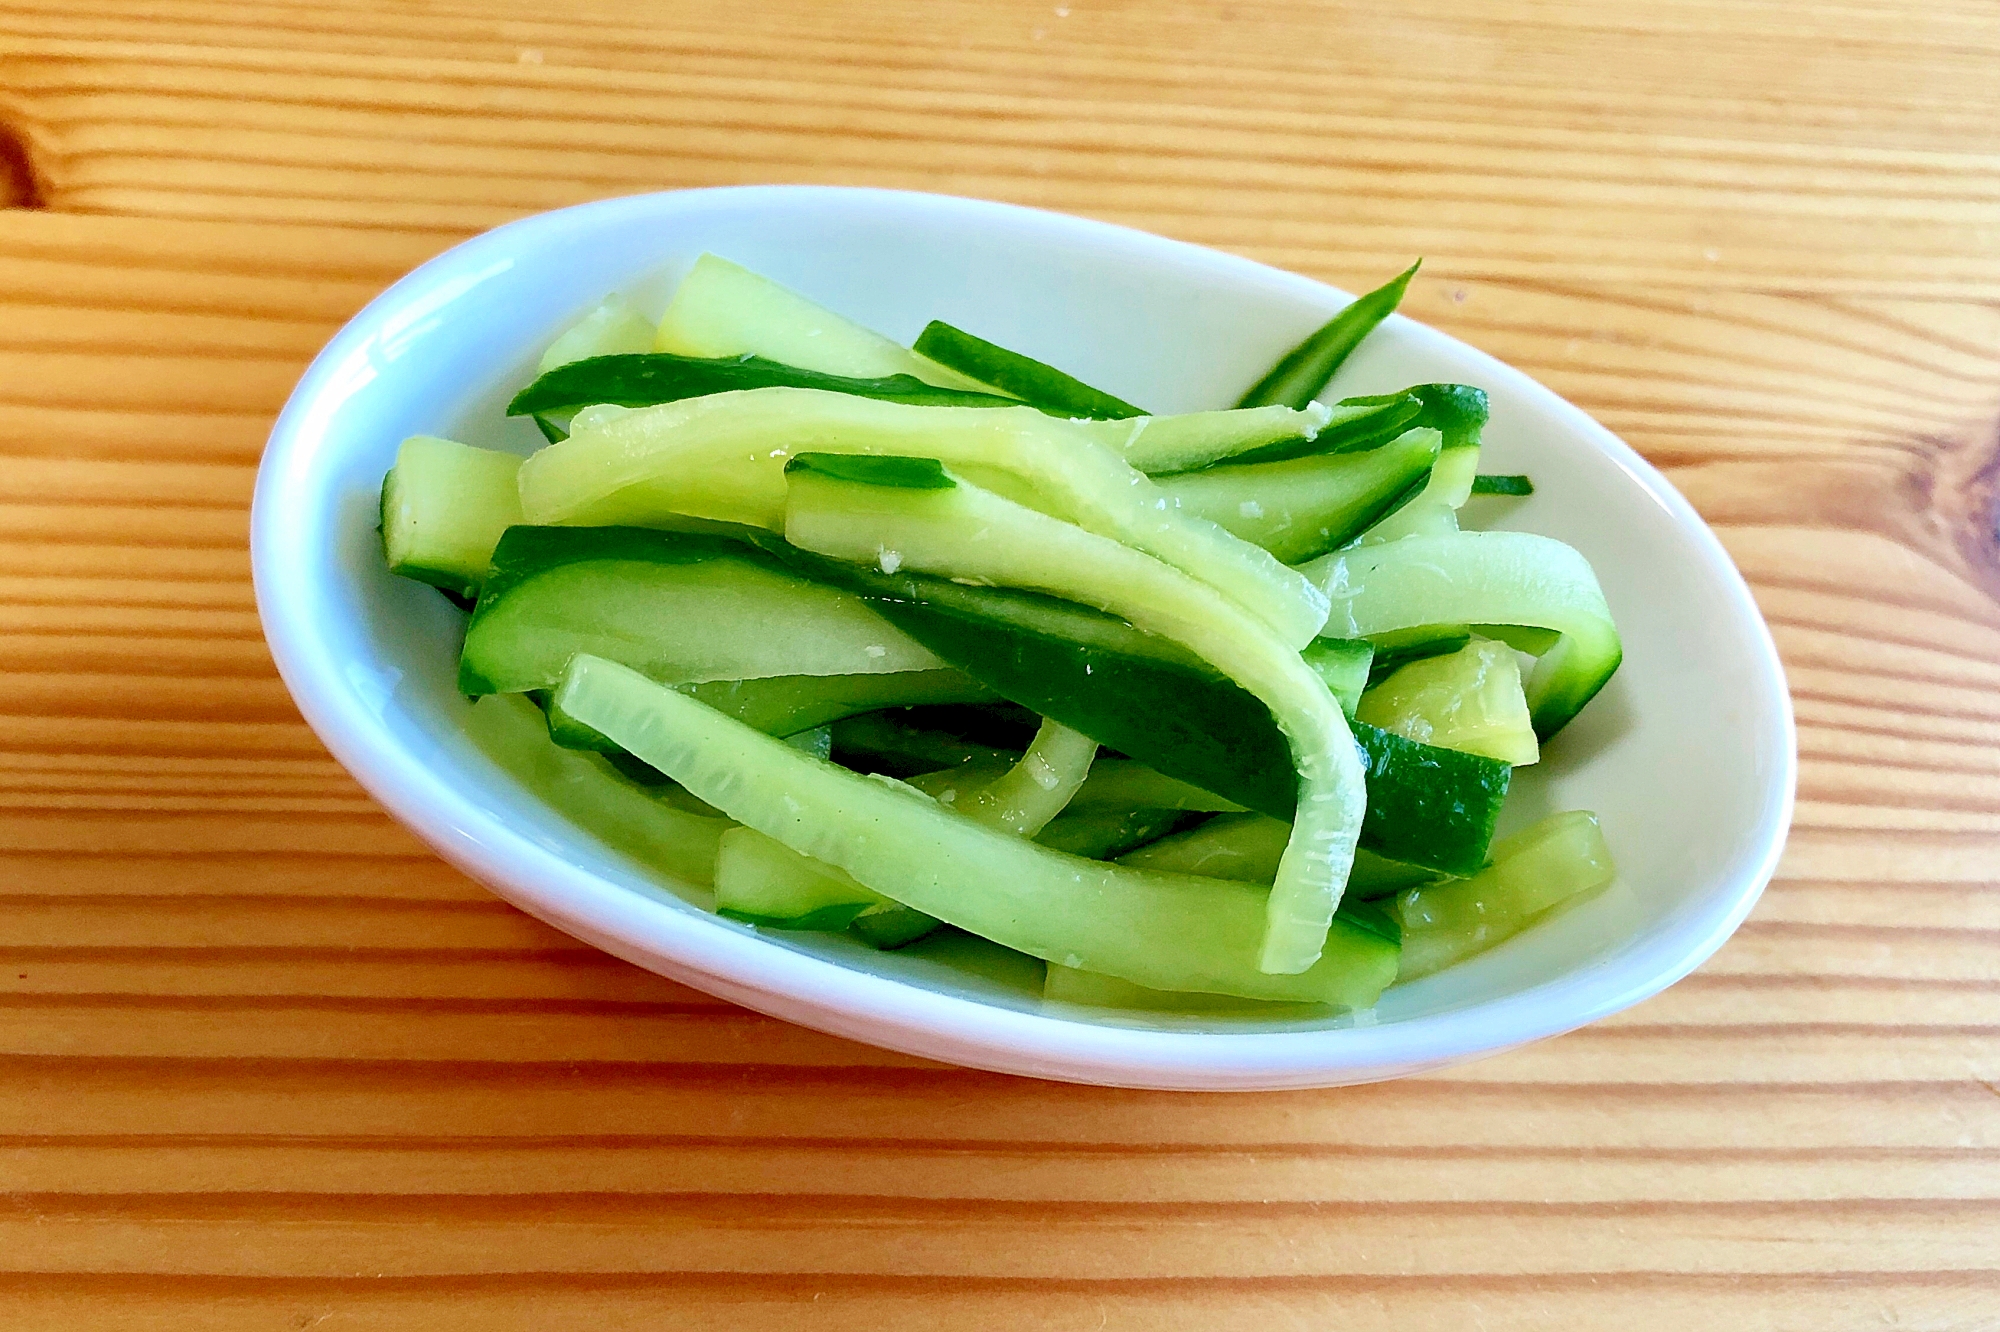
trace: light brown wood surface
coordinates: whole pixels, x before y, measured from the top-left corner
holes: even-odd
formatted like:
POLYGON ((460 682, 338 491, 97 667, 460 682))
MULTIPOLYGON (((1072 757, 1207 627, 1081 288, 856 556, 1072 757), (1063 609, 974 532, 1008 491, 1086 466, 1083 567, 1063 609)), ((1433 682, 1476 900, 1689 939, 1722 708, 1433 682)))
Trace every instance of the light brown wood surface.
POLYGON ((2000 1327, 2000 569, 1994 532, 2000 341, 2000 9, 1979 0, 1906 4, 1568 0, 741 3, 25 0, 0 4, 0 124, 8 139, 0 269, 0 1324, 10 1329, 607 1328, 1821 1329, 2000 1327), (1758 592, 1794 681, 1804 763, 1798 824, 1779 876, 1744 930, 1694 977, 1637 1010, 1565 1038, 1434 1077, 1347 1091, 1223 1097, 1086 1090, 936 1067, 759 1018, 610 960, 523 917, 431 859, 340 772, 296 716, 261 644, 244 551, 246 507, 264 431, 307 358, 375 290, 459 237, 521 213, 625 191, 748 181, 840 181, 966 192, 1127 222, 1361 287, 1426 254, 1406 310, 1543 378, 1659 462, 1713 522, 1758 592))

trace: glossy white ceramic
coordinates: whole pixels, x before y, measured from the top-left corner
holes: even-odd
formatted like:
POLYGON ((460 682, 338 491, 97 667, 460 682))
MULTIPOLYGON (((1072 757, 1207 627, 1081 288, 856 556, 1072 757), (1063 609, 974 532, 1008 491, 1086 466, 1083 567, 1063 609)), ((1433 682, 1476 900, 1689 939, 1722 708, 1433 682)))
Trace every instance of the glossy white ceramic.
POLYGON ((1295 1024, 1119 1015, 1053 1006, 1001 983, 832 936, 764 933, 708 914, 555 811, 468 741, 453 681, 458 618, 435 592, 388 575, 375 535, 378 486, 400 438, 421 431, 528 450, 537 439, 498 411, 554 332, 612 289, 658 307, 678 275, 704 249, 735 259, 901 340, 936 316, 1048 361, 1159 412, 1226 405, 1284 349, 1346 302, 1342 292, 1243 259, 1092 221, 965 199, 857 189, 757 187, 633 196, 532 217, 470 240, 411 273, 364 309, 315 360, 274 428, 258 477, 251 533, 258 604, 276 663, 306 718, 331 751, 384 806, 452 863, 525 910, 623 958, 769 1014, 911 1053, 1018 1074, 1138 1087, 1232 1089, 1324 1086, 1388 1078, 1476 1057, 1586 1024, 1657 993, 1706 959, 1745 917, 1772 871, 1791 815, 1797 758, 1788 695, 1771 639, 1737 571, 1699 517, 1653 468, 1577 408, 1489 356, 1403 317, 1392 318, 1340 372, 1336 395, 1449 379, 1484 386, 1494 407, 1483 470, 1531 473, 1537 490, 1526 502, 1476 501, 1475 521, 1542 532, 1574 544, 1594 562, 1625 637, 1626 665, 1605 691, 1518 781, 1510 824, 1559 807, 1599 810, 1622 871, 1613 890, 1464 965, 1388 993, 1371 1018, 1295 1024))

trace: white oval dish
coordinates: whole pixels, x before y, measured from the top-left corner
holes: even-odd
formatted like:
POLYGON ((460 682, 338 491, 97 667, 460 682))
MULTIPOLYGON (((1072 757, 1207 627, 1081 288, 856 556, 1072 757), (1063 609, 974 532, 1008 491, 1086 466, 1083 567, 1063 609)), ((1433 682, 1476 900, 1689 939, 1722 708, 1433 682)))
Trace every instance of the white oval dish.
POLYGON ((712 249, 900 340, 941 317, 1161 412, 1222 406, 1348 297, 1321 284, 1217 252, 1078 218, 959 198, 861 189, 754 186, 627 197, 536 216, 472 239, 415 270, 356 315, 312 364, 274 427, 257 479, 251 541, 258 607, 279 670, 313 730, 377 800, 452 863, 521 908, 624 959, 766 1013, 893 1049, 993 1070, 1110 1085, 1179 1089, 1264 1089, 1354 1084, 1445 1066, 1574 1028, 1648 998, 1701 964, 1745 918, 1775 867, 1795 798, 1796 750, 1789 698, 1771 638, 1738 572, 1700 518, 1656 470, 1585 414, 1520 373, 1434 330, 1395 316, 1341 370, 1335 395, 1451 379, 1485 387, 1493 406, 1482 470, 1532 474, 1535 496, 1488 510, 1492 525, 1542 532, 1575 545, 1594 563, 1625 639, 1626 663, 1607 689, 1518 781, 1509 825, 1560 807, 1598 810, 1622 871, 1612 890, 1467 963, 1386 994, 1370 1021, 1266 1022, 1122 1015, 1051 1005, 1005 986, 831 936, 763 932, 716 917, 659 888, 659 879, 566 820, 468 741, 454 684, 457 619, 436 593, 388 574, 375 532, 379 484, 403 436, 431 432, 528 451, 539 439, 499 413, 556 330, 613 289, 657 305, 697 254, 712 249))

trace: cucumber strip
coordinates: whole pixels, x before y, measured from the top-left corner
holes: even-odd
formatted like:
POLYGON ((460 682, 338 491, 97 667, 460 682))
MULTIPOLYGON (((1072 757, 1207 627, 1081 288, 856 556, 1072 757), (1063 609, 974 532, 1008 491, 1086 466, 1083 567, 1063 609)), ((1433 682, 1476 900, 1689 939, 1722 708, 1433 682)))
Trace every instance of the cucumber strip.
POLYGON ((770 387, 809 388, 908 404, 971 407, 1020 406, 1015 399, 993 394, 936 387, 910 375, 864 379, 806 370, 753 356, 702 358, 647 352, 643 354, 607 354, 568 362, 545 372, 510 401, 508 415, 564 414, 599 404, 638 408, 727 392, 770 387))
POLYGON ((752 355, 805 369, 864 379, 908 375, 941 387, 979 391, 987 387, 834 313, 771 280, 713 254, 704 253, 678 287, 655 333, 653 350, 692 357, 721 358, 752 355))
MULTIPOLYGON (((786 676, 740 681, 711 681, 674 687, 767 734, 789 737, 823 727, 830 743, 834 743, 831 723, 888 706, 980 701, 994 698, 992 692, 959 671, 949 669, 878 675, 840 676, 786 676)), ((562 747, 610 752, 610 743, 549 705, 550 738, 562 747)))
POLYGON ((539 713, 525 698, 497 695, 477 701, 465 713, 465 731, 475 745, 564 816, 616 850, 632 857, 649 872, 662 872, 688 884, 704 888, 714 881, 720 839, 732 825, 725 819, 688 812, 614 774, 597 758, 556 748, 547 742, 539 713))
POLYGON ((1470 494, 1520 497, 1532 495, 1535 491, 1529 476, 1518 474, 1478 474, 1473 479, 1470 490, 1470 494))
MULTIPOLYGON (((1262 550, 1175 509, 1157 488, 1079 425, 1050 418, 1027 407, 972 410, 904 405, 806 389, 773 388, 721 394, 619 413, 586 426, 580 417, 570 439, 537 452, 521 468, 522 508, 532 523, 628 522, 649 525, 677 513, 777 530, 783 527, 786 462, 797 452, 921 457, 1005 472, 1033 491, 1037 507, 1153 556, 1209 584, 1240 603, 1294 648, 1308 641, 1324 617, 1324 598, 1315 587, 1262 550)), ((1129 432, 1132 423, 1098 423, 1129 432)))
POLYGON ((833 754, 842 764, 901 778, 967 764, 985 763, 997 770, 1018 760, 1019 755, 961 739, 957 736, 904 724, 880 715, 861 715, 835 722, 832 728, 833 754))
POLYGON ((1129 809, 1173 810, 1187 812, 1240 812, 1243 806, 1184 781, 1164 775, 1144 764, 1128 760, 1099 761, 1070 803, 1078 811, 1129 809))
POLYGON ((911 778, 909 784, 955 812, 1023 837, 1034 837, 1069 804, 1090 773, 1098 742, 1046 718, 1033 743, 1019 760, 1001 767, 980 763, 964 764, 911 778))
POLYGON ((851 934, 877 949, 888 950, 901 948, 938 930, 942 924, 936 918, 894 902, 865 910, 850 923, 848 929, 851 934))
MULTIPOLYGON (((893 905, 838 870, 800 855, 749 829, 735 829, 725 843, 716 878, 717 910, 741 919, 799 929, 842 929, 864 911, 893 905), (849 916, 839 918, 834 907, 852 907, 849 916), (731 843, 741 850, 737 860, 731 860, 731 843)), ((973 776, 973 767, 959 767, 940 774, 956 785, 924 792, 966 818, 1020 837, 1032 837, 1060 812, 1087 775, 1098 744, 1056 722, 1045 721, 1020 761, 996 773, 973 776)), ((913 927, 916 922, 905 919, 897 929, 913 927)))
MULTIPOLYGON (((1272 880, 1290 830, 1286 822, 1253 813, 1220 816, 1197 827, 1156 840, 1118 858, 1121 863, 1168 872, 1190 873, 1245 882, 1268 883, 1272 880)), ((1354 905, 1439 880, 1437 872, 1386 859, 1362 847, 1357 852, 1342 912, 1354 905)))
POLYGON ((573 662, 557 697, 564 710, 682 783, 691 793, 793 850, 844 870, 874 891, 1009 948, 1159 988, 1367 1007, 1394 975, 1397 949, 1379 936, 1344 922, 1330 923, 1319 961, 1300 973, 1271 974, 1254 965, 1265 926, 1267 894, 1254 886, 1141 871, 1068 856, 951 813, 898 782, 859 775, 812 758, 618 664, 582 655, 573 662))
POLYGON ((888 707, 990 701, 996 695, 957 669, 945 669, 875 674, 831 676, 780 676, 749 680, 705 682, 675 687, 768 734, 785 735, 888 707))
POLYGON ((1601 689, 1622 660, 1622 645, 1594 573, 1581 554, 1553 539, 1523 532, 1489 531, 1418 537, 1336 553, 1306 566, 1306 572, 1327 590, 1334 604, 1325 632, 1345 637, 1361 637, 1428 626, 1473 623, 1514 624, 1557 631, 1563 637, 1538 663, 1525 692, 1538 739, 1545 743, 1601 689))
POLYGON ((748 923, 792 930, 841 931, 869 908, 895 904, 855 882, 848 874, 802 854, 749 827, 733 827, 721 836, 714 878, 717 914, 748 923))
POLYGON ((1374 544, 1415 535, 1444 535, 1459 531, 1458 512, 1468 498, 1480 451, 1476 446, 1462 446, 1441 452, 1422 491, 1399 507, 1389 510, 1385 516, 1361 536, 1361 544, 1374 544))
POLYGON ((512 528, 500 539, 493 571, 466 633, 458 685, 468 695, 551 688, 576 652, 612 657, 671 684, 803 675, 843 676, 936 671, 943 661, 885 621, 861 597, 800 578, 768 555, 741 543, 705 535, 626 528, 512 528))
POLYGON ((1456 652, 1404 665, 1364 695, 1355 716, 1363 722, 1426 744, 1491 757, 1518 767, 1535 764, 1540 755, 1524 694, 1518 660, 1512 648, 1497 642, 1479 639, 1456 652))
POLYGON ((1092 859, 1111 859, 1166 835, 1187 816, 1183 811, 1140 809, 1079 811, 1071 808, 1051 822, 1035 839, 1040 844, 1069 854, 1092 859))
MULTIPOLYGON (((1079 813, 1141 809, 1200 813, 1241 812, 1243 806, 1130 760, 1105 760, 1096 764, 1065 806, 1079 813)), ((908 778, 908 783, 950 807, 963 809, 961 792, 975 792, 1001 777, 1012 765, 988 761, 923 773, 908 778)))
POLYGON ((1422 263, 1421 259, 1385 285, 1361 296, 1281 358, 1274 367, 1243 396, 1238 405, 1248 407, 1272 404, 1299 407, 1315 398, 1362 340, 1397 309, 1408 285, 1422 263))
POLYGON ((1051 962, 1047 967, 1041 996, 1045 1001, 1097 1008, 1272 1019, 1322 1018, 1334 1010, 1326 1005, 1263 1001, 1194 992, 1176 992, 1153 989, 1120 979, 1051 962))
POLYGON ((1294 457, 1307 453, 1337 451, 1344 441, 1372 436, 1382 422, 1397 418, 1396 407, 1371 404, 1355 407, 1313 403, 1300 410, 1277 406, 1222 410, 1143 418, 1122 424, 1079 422, 1078 426, 1121 455, 1132 467, 1149 474, 1174 474, 1230 461, 1264 460, 1268 456, 1294 457))
POLYGON ((1495 846, 1493 865, 1469 879, 1408 889, 1398 894, 1393 907, 1403 927, 1404 948, 1399 978, 1407 981, 1429 974, 1492 947, 1514 935, 1556 906, 1604 887, 1615 877, 1615 867, 1596 816, 1583 810, 1555 814, 1495 846))
POLYGON ((1405 664, 1459 651, 1471 642, 1471 627, 1462 625, 1435 625, 1378 634, 1367 640, 1374 648, 1368 682, 1370 687, 1379 683, 1405 664))
POLYGON ((1354 870, 1350 877, 1350 899, 1375 902, 1408 888, 1438 882, 1443 877, 1437 871, 1380 856, 1364 847, 1357 852, 1354 870))
POLYGON ((1089 419, 1121 419, 1148 415, 1144 410, 1094 388, 1042 362, 990 342, 940 321, 932 321, 913 343, 913 350, 978 382, 990 385, 1046 412, 1089 419))
POLYGON ((1258 962, 1267 972, 1304 972, 1317 959, 1342 891, 1366 808, 1364 776, 1345 716, 1324 683, 1291 646, 1272 635, 1217 590, 1139 552, 962 482, 943 490, 868 485, 816 469, 812 455, 802 455, 789 465, 786 535, 793 544, 834 557, 889 565, 891 555, 912 569, 1068 596, 1178 642, 1264 702, 1288 740, 1298 784, 1293 838, 1268 899, 1270 925, 1258 962))
MULTIPOLYGON (((863 592, 887 618, 1013 703, 1059 720, 1156 769, 1258 811, 1290 820, 1296 793, 1287 744, 1264 703, 1171 642, 1079 605, 1007 589, 971 587, 907 572, 896 574, 773 545, 809 575, 863 592)), ((1363 755, 1369 790, 1361 843, 1390 858, 1457 874, 1473 874, 1483 863, 1512 768, 1495 760, 1437 749, 1357 723, 1352 730, 1363 755)))
POLYGON ((1119 857, 1120 864, 1158 871, 1189 874, 1253 883, 1271 883, 1291 833, 1291 826, 1286 822, 1256 813, 1222 814, 1196 828, 1169 836, 1119 857))
POLYGON ((1369 683, 1375 652, 1374 645, 1364 640, 1317 638, 1303 649, 1301 654, 1307 665, 1317 672, 1351 721, 1354 717, 1361 697, 1369 683))
POLYGON ((1094 740, 1053 720, 1044 719, 1035 739, 1020 761, 986 786, 959 800, 954 807, 962 814, 1020 836, 1033 838, 1065 808, 1089 775, 1099 744, 1094 740))
POLYGON ((1490 415, 1490 401, 1485 391, 1474 386, 1455 383, 1426 383, 1412 386, 1393 394, 1363 396, 1344 400, 1342 405, 1391 404, 1413 397, 1420 403, 1420 410, 1410 424, 1438 429, 1443 434, 1445 451, 1477 446, 1490 415))
POLYGON ((476 594, 492 571, 493 552, 504 530, 522 520, 515 480, 523 461, 518 455, 475 448, 435 436, 413 436, 401 444, 395 464, 384 478, 379 512, 385 557, 391 572, 461 594, 476 594))
POLYGON ((1441 434, 1431 429, 1413 429, 1392 442, 1364 452, 1315 455, 1286 461, 1224 466, 1159 478, 1157 483, 1184 511, 1212 522, 1244 540, 1260 546, 1282 561, 1295 564, 1341 546, 1423 489, 1440 448, 1441 434))
POLYGON ((1518 651, 1537 657, 1545 654, 1560 641, 1561 634, 1555 630, 1526 626, 1479 624, 1468 626, 1468 630, 1504 643, 1518 651))
MULTIPOLYGON (((613 294, 554 339, 539 362, 538 375, 545 375, 559 367, 593 358, 650 351, 654 336, 654 325, 631 307, 622 295, 613 294)), ((535 410, 571 410, 586 403, 580 401, 565 407, 549 407, 535 410)))

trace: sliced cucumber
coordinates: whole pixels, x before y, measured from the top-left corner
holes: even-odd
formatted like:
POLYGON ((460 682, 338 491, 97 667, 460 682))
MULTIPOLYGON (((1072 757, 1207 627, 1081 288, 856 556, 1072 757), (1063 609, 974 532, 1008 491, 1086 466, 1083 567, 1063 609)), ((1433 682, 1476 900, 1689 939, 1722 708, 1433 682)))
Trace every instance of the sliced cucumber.
POLYGON ((1044 363, 938 321, 931 322, 913 344, 914 351, 982 383, 993 386, 1042 410, 1074 417, 1097 419, 1121 419, 1148 415, 1143 410, 1092 387, 1044 363))
POLYGON ((743 823, 801 853, 846 871, 874 891, 1009 948, 1157 988, 1367 1007, 1393 977, 1398 949, 1379 936, 1345 922, 1331 924, 1318 962, 1299 973, 1271 974, 1256 968, 1268 894, 1254 886, 1135 870, 1065 855, 952 814, 899 783, 856 774, 810 757, 616 663, 584 656, 573 663, 558 696, 564 709, 743 823))
POLYGON ((1051 963, 1047 966, 1042 993, 1044 1001, 1096 1008, 1274 1020, 1318 1018, 1335 1011, 1332 1006, 1255 1000, 1222 995, 1158 990, 1089 971, 1051 963))
POLYGON ((1374 645, 1364 640, 1317 638, 1300 653, 1308 665, 1318 673, 1349 718, 1353 719, 1360 699, 1368 684, 1375 655, 1374 645))
POLYGON ((629 855, 650 872, 663 873, 688 885, 704 888, 713 882, 722 835, 732 826, 727 820, 685 810, 613 773, 601 759, 556 748, 547 742, 540 715, 528 700, 515 696, 494 696, 477 701, 465 713, 465 730, 475 745, 560 813, 619 852, 629 855))
MULTIPOLYGON (((557 368, 588 359, 651 351, 654 334, 654 326, 621 296, 614 293, 557 337, 545 352, 539 364, 538 374, 545 375, 557 368)), ((579 401, 568 406, 569 411, 588 402, 579 401)), ((616 401, 610 398, 593 398, 589 402, 616 401)), ((537 412, 557 409, 537 407, 537 412)))
POLYGON ((414 436, 402 442, 395 464, 384 479, 381 501, 381 528, 386 559, 391 572, 461 594, 475 594, 491 572, 494 549, 507 528, 522 521, 516 480, 523 461, 518 455, 476 448, 432 436, 414 436))
MULTIPOLYGON (((993 693, 963 673, 950 669, 877 675, 772 677, 742 681, 718 681, 676 685, 677 689, 767 734, 789 737, 823 730, 830 748, 835 742, 831 723, 886 707, 991 700, 993 693)), ((550 705, 548 717, 550 737, 562 747, 609 752, 616 748, 550 705)))
MULTIPOLYGON (((859 591, 905 631, 1013 703, 1062 721, 1156 770, 1249 808, 1290 820, 1297 799, 1288 748, 1267 706, 1184 649, 1083 606, 1005 589, 971 587, 906 572, 890 576, 865 566, 814 557, 793 548, 773 547, 813 575, 859 591)), ((1456 874, 1473 874, 1483 863, 1512 769, 1503 762, 1431 747, 1357 723, 1352 729, 1363 756, 1369 791, 1361 844, 1393 859, 1456 874)), ((1102 780, 1114 765, 1100 762, 1094 775, 1102 780)))
POLYGON ((892 902, 863 911, 848 925, 849 933, 875 948, 886 950, 902 948, 939 930, 942 923, 934 917, 892 902))
POLYGON ((1246 392, 1238 405, 1247 407, 1268 404, 1303 406, 1323 390, 1339 367, 1368 334, 1397 309, 1409 282, 1422 263, 1421 259, 1389 283, 1354 300, 1345 309, 1287 353, 1256 385, 1246 392))
POLYGON ((671 684, 781 676, 886 674, 936 671, 945 663, 883 619, 860 597, 801 578, 764 553, 734 541, 705 535, 633 529, 516 527, 507 532, 495 553, 495 574, 483 593, 465 638, 459 684, 467 695, 552 688, 572 655, 582 651, 624 662, 671 684))
POLYGON ((1019 405, 1014 399, 991 394, 936 387, 909 375, 861 379, 805 370, 756 357, 698 358, 662 353, 603 355, 567 363, 543 373, 508 404, 509 415, 563 414, 601 403, 633 409, 721 393, 771 387, 808 388, 916 405, 998 407, 1019 405))
POLYGON ((800 853, 748 827, 733 827, 720 838, 714 881, 717 914, 748 923, 784 929, 810 931, 841 931, 868 909, 893 905, 888 899, 861 886, 846 873, 800 853))
POLYGON ((1192 874, 1252 883, 1271 883, 1291 833, 1291 824, 1257 813, 1222 814, 1197 827, 1162 839, 1121 856, 1118 863, 1157 871, 1192 874))
POLYGON ((985 763, 997 770, 1018 760, 1019 754, 964 740, 959 736, 905 724, 882 712, 838 721, 832 726, 833 754, 846 766, 900 778, 968 764, 985 763))
POLYGON ((1263 547, 1283 562, 1297 563, 1343 545, 1422 488, 1438 454, 1441 435, 1433 429, 1412 429, 1394 441, 1364 452, 1315 455, 1286 461, 1218 467, 1158 479, 1158 483, 1185 511, 1215 523, 1244 540, 1263 547))
POLYGON ((1451 654, 1432 657, 1403 666, 1364 695, 1356 714, 1359 720, 1407 738, 1443 748, 1484 755, 1520 767, 1538 762, 1538 747, 1514 650, 1501 643, 1480 639, 1451 654))
POLYGON ((1079 811, 1071 809, 1052 821, 1034 840, 1052 849, 1091 859, 1111 859, 1168 834, 1188 815, 1179 810, 1115 809, 1079 811))
POLYGON ((1289 741, 1298 790, 1292 842, 1270 893, 1270 929, 1259 964, 1272 972, 1301 972, 1314 963, 1342 891, 1365 812, 1365 779, 1345 716, 1323 682, 1293 650, 1210 586, 1143 554, 963 482, 942 488, 866 484, 848 466, 826 471, 804 454, 789 465, 786 534, 792 544, 837 558, 899 564, 956 579, 1023 587, 1085 602, 1173 640, 1210 663, 1266 705, 1289 741))
POLYGON ((1128 760, 1108 760, 1097 763, 1070 803, 1077 811, 1140 809, 1194 812, 1240 812, 1243 806, 1194 785, 1163 774, 1143 764, 1128 760))
POLYGON ((579 418, 570 439, 539 451, 522 466, 520 485, 524 513, 535 523, 625 522, 649 526, 677 513, 777 530, 783 527, 786 462, 801 452, 929 458, 1015 479, 1009 492, 1060 518, 1159 558, 1234 599, 1295 649, 1308 641, 1324 619, 1325 598, 1316 588, 1265 552, 1173 507, 1164 493, 1076 424, 1055 420, 1029 408, 973 409, 912 406, 808 389, 772 388, 721 394, 620 413, 587 426, 579 418))
MULTIPOLYGON (((738 918, 795 929, 842 929, 864 912, 893 906, 838 870, 802 856, 749 829, 738 829, 726 840, 716 879, 718 911, 738 918), (844 917, 834 908, 852 908, 844 917)), ((976 774, 971 765, 945 771, 946 785, 920 789, 957 814, 1016 836, 1032 837, 1060 812, 1089 772, 1097 743, 1055 722, 1044 722, 1031 746, 1018 762, 996 773, 976 774)), ((916 921, 905 919, 891 928, 884 923, 863 928, 880 936, 915 928, 916 921)))
POLYGON ((865 379, 904 375, 947 388, 982 390, 986 387, 820 306, 781 285, 714 254, 702 254, 677 289, 657 329, 652 349, 692 357, 715 358, 753 355, 800 368, 865 379))
POLYGON ((1488 531, 1417 537, 1335 553, 1306 566, 1306 572, 1331 593, 1334 603, 1325 632, 1347 637, 1368 637, 1438 625, 1511 624, 1560 632, 1562 638, 1539 662, 1525 689, 1537 737, 1544 742, 1580 711, 1614 673, 1622 659, 1622 645, 1594 572, 1579 552, 1550 538, 1522 532, 1488 531))
POLYGON ((1605 887, 1615 876, 1615 868, 1596 816, 1583 810, 1556 814, 1494 846, 1493 865, 1471 878, 1409 889, 1398 894, 1393 907, 1403 927, 1404 950, 1399 979, 1416 979, 1490 948, 1517 933, 1556 906, 1605 887))

